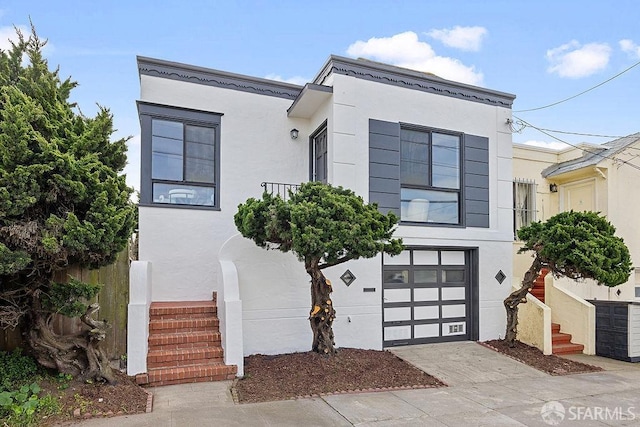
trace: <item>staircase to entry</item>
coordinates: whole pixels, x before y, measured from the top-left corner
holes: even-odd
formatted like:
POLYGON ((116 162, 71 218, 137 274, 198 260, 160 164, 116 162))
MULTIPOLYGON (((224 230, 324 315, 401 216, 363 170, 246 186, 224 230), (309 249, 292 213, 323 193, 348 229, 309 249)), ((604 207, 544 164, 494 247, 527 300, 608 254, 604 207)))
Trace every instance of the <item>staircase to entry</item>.
MULTIPOLYGON (((581 354, 584 349, 584 345, 580 344, 575 344, 571 342, 572 337, 571 334, 563 333, 561 332, 561 325, 557 323, 552 323, 552 354, 581 354)), ((542 269, 539 275, 534 282, 534 286, 530 292, 536 298, 543 303, 545 303, 545 278, 549 271, 548 269, 542 269)))
POLYGON ((226 380, 236 378, 237 367, 224 364, 215 297, 213 301, 167 302, 151 302, 150 313, 147 364, 148 373, 136 375, 136 382, 155 386, 210 381, 226 380))
POLYGON ((584 345, 580 344, 575 344, 571 342, 572 335, 570 334, 560 332, 561 328, 561 325, 557 323, 552 323, 552 354, 581 354, 584 349, 584 345))

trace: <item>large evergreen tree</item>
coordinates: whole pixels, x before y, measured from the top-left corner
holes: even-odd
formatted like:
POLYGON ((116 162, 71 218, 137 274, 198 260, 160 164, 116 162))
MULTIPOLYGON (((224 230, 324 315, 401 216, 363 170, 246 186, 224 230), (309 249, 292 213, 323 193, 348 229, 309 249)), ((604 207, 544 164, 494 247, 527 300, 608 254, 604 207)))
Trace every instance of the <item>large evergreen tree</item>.
POLYGON ((615 235, 615 228, 608 220, 594 212, 578 212, 571 211, 560 213, 543 222, 535 222, 518 230, 518 238, 524 243, 519 253, 533 251, 534 258, 531 266, 524 276, 521 287, 510 294, 504 301, 507 314, 507 325, 505 338, 510 346, 514 346, 517 334, 518 314, 518 305, 522 302, 526 302, 526 295, 533 287, 536 279, 543 268, 547 268, 555 277, 567 277, 573 279, 594 279, 600 284, 612 287, 625 283, 629 277, 631 269, 631 263, 629 251, 623 240, 615 235))
POLYGON ((402 240, 391 238, 399 217, 391 213, 384 215, 379 212, 375 204, 365 204, 363 199, 350 190, 316 182, 303 183, 287 200, 265 192, 261 200, 251 198, 239 206, 234 222, 243 236, 253 240, 259 247, 275 249, 285 252, 292 251, 302 262, 311 279, 311 307, 309 319, 313 335, 312 350, 324 354, 335 354, 335 346, 332 324, 336 314, 330 296, 333 289, 321 270, 355 259, 372 257, 381 252, 397 255, 403 250, 402 240))
POLYGON ((70 94, 76 83, 69 79, 61 80, 58 70, 50 71, 41 51, 46 42, 40 41, 33 28, 29 38, 18 32, 18 39, 8 51, 0 52, 0 327, 21 325, 24 329, 24 335, 36 358, 42 365, 86 379, 114 380, 106 355, 99 344, 104 338, 106 324, 90 317, 99 307, 95 304, 87 307, 87 302, 97 294, 99 287, 74 280, 59 283, 54 280, 56 273, 72 266, 95 268, 112 263, 126 244, 135 222, 135 205, 130 202, 131 188, 127 187, 124 176, 120 174, 126 163, 126 139, 110 141, 113 131, 112 114, 102 106, 94 118, 83 116, 69 100, 70 94), (81 318, 87 326, 83 332, 72 336, 57 335, 52 329, 51 320, 54 313, 81 318))

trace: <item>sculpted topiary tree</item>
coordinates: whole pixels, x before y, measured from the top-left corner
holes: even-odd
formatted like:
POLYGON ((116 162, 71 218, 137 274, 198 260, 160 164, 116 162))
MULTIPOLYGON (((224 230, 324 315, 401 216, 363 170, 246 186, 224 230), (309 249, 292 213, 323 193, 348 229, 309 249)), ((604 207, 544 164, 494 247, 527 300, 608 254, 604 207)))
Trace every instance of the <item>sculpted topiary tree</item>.
POLYGON ((614 235, 615 229, 611 223, 595 212, 578 212, 570 211, 557 214, 545 222, 535 222, 518 230, 518 238, 525 244, 518 252, 534 251, 534 260, 529 270, 525 273, 521 288, 510 294, 504 301, 507 314, 507 326, 505 338, 510 346, 514 346, 517 334, 518 306, 521 302, 526 302, 526 295, 533 288, 535 280, 543 268, 547 268, 556 278, 562 276, 574 279, 594 279, 600 284, 612 287, 625 283, 629 277, 631 269, 630 255, 627 247, 622 239, 614 235))
POLYGON ((77 84, 69 79, 61 80, 57 70, 52 72, 42 54, 43 43, 34 32, 27 38, 18 32, 18 39, 9 51, 0 51, 0 327, 22 326, 25 339, 37 360, 44 366, 85 379, 115 381, 107 357, 100 345, 105 335, 106 324, 90 317, 99 307, 95 304, 88 306, 86 302, 97 294, 99 287, 76 280, 55 282, 56 273, 73 266, 95 268, 112 263, 120 251, 125 247, 135 222, 135 206, 129 200, 132 190, 125 185, 125 176, 119 175, 126 163, 126 140, 109 141, 113 130, 111 113, 102 107, 94 118, 84 117, 69 100, 70 92, 77 84), (87 328, 74 336, 56 334, 52 328, 51 320, 54 313, 80 318, 87 328))
POLYGON ((403 250, 402 240, 391 238, 398 219, 392 212, 387 215, 380 214, 375 204, 365 204, 362 198, 350 190, 316 182, 303 183, 287 200, 264 192, 262 200, 252 198, 240 205, 235 216, 235 223, 242 236, 253 240, 260 247, 295 253, 302 262, 311 279, 311 308, 309 319, 313 334, 312 351, 324 354, 335 354, 332 324, 336 314, 330 296, 333 289, 321 270, 358 258, 370 258, 381 252, 396 255, 403 250))

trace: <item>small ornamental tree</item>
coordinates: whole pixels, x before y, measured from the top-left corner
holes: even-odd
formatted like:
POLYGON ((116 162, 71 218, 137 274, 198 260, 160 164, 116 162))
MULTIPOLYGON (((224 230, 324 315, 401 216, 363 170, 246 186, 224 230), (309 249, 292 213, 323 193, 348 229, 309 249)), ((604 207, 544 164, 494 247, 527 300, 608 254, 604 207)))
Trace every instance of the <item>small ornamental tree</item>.
POLYGON ((69 102, 70 92, 77 84, 69 79, 61 80, 58 71, 50 71, 41 51, 46 42, 40 41, 32 27, 32 34, 27 39, 18 31, 18 39, 7 52, 0 50, 0 326, 6 328, 21 325, 25 339, 40 364, 83 379, 115 381, 107 357, 100 344, 105 336, 106 322, 93 320, 90 315, 99 309, 97 304, 87 305, 101 287, 74 280, 58 282, 54 279, 70 266, 95 268, 112 263, 120 251, 124 249, 134 226, 136 207, 129 200, 132 190, 125 184, 125 176, 119 175, 126 163, 126 138, 111 142, 110 137, 113 132, 112 117, 107 109, 101 108, 94 119, 75 111, 75 104, 69 102), (52 329, 52 317, 55 313, 80 318, 87 328, 75 335, 58 335, 52 329))
POLYGON ((526 295, 533 288, 535 280, 543 268, 547 268, 555 277, 567 277, 573 279, 594 279, 600 284, 612 287, 625 283, 630 276, 631 264, 629 251, 622 238, 615 236, 615 228, 608 220, 594 212, 579 212, 569 211, 555 215, 545 222, 535 222, 518 230, 518 238, 525 244, 518 252, 533 251, 533 263, 524 276, 521 287, 510 294, 504 301, 507 314, 507 326, 505 338, 510 346, 514 346, 517 334, 518 306, 521 302, 526 302, 526 295))
POLYGON ((386 215, 380 213, 375 204, 365 204, 362 198, 350 190, 316 182, 303 183, 287 200, 265 192, 261 200, 251 198, 239 206, 234 222, 242 235, 252 240, 260 247, 295 253, 311 278, 311 307, 309 319, 313 335, 312 350, 322 354, 336 354, 332 324, 336 314, 330 295, 332 289, 330 281, 325 278, 322 270, 357 258, 370 258, 381 252, 396 255, 403 250, 402 240, 391 238, 398 219, 392 212, 386 215))

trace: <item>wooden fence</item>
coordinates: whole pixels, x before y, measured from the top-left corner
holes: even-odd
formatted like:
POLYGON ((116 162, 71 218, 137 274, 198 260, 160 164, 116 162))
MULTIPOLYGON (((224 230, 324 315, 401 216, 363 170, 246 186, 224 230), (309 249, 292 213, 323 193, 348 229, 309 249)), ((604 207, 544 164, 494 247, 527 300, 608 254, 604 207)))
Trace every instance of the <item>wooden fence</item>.
MULTIPOLYGON (((126 354, 127 330, 127 308, 129 300, 129 252, 127 248, 119 254, 115 263, 97 270, 74 268, 69 269, 56 275, 57 281, 66 281, 69 276, 88 283, 104 285, 96 298, 100 306, 100 310, 93 316, 97 319, 108 321, 111 327, 108 331, 104 344, 106 351, 110 359, 117 359, 126 354)), ((25 347, 19 329, 10 329, 4 330, 0 329, 0 350, 11 350, 17 347, 25 347)), ((81 327, 80 319, 72 319, 57 315, 54 321, 54 330, 59 333, 74 333, 79 331, 81 327)))

